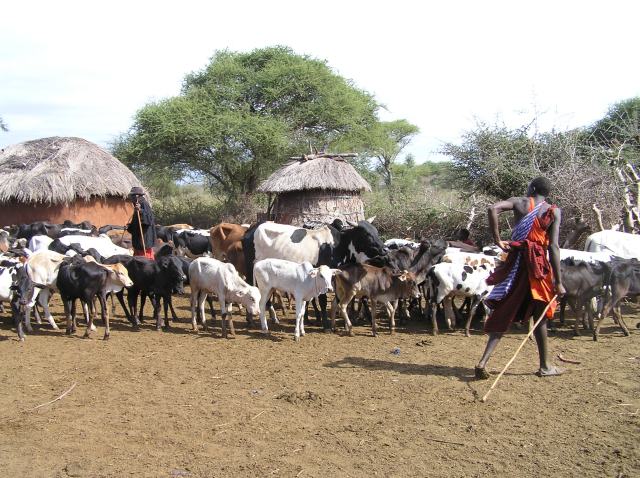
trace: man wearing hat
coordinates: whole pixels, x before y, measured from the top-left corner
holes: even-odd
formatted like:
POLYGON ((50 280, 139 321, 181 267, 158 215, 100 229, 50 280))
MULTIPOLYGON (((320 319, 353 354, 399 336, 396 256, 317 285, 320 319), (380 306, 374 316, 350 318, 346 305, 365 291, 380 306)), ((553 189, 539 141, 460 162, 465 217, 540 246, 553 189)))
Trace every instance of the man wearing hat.
POLYGON ((132 243, 134 250, 134 256, 143 256, 154 260, 154 253, 152 248, 156 241, 156 229, 154 216, 150 205, 145 197, 145 193, 142 187, 133 187, 128 196, 128 200, 134 204, 134 213, 130 222, 127 228, 132 237, 132 243))

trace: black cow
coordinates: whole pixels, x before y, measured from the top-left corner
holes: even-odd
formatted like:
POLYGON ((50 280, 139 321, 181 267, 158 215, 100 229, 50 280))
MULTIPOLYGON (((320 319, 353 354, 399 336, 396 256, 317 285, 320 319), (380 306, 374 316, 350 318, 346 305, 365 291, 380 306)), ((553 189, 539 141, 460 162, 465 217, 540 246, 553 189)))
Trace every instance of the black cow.
POLYGON ((186 230, 179 233, 173 234, 173 240, 175 247, 184 252, 188 251, 194 256, 199 256, 212 251, 209 237, 186 230))
MULTIPOLYGON (((60 267, 56 281, 56 285, 61 296, 67 321, 66 333, 69 335, 76 332, 75 300, 79 299, 90 312, 88 323, 85 333, 85 337, 89 337, 96 313, 94 305, 94 298, 98 298, 101 309, 101 315, 105 325, 104 341, 110 338, 109 316, 106 311, 106 294, 109 281, 116 282, 122 285, 127 285, 123 279, 124 272, 109 270, 94 262, 85 262, 79 255, 65 261, 60 267)), ((123 267, 119 265, 115 267, 123 267)))
MULTIPOLYGON (((175 292, 180 294, 184 292, 183 284, 186 278, 182 270, 182 263, 176 256, 168 256, 160 257, 156 261, 140 257, 114 255, 103 262, 110 264, 121 262, 127 269, 133 285, 128 292, 128 303, 130 312, 125 308, 121 290, 117 295, 129 319, 136 327, 142 319, 142 306, 138 317, 136 304, 138 295, 143 294, 150 296, 154 307, 153 315, 158 331, 162 325, 160 317, 160 299, 164 298, 165 316, 166 317, 171 294, 175 292)), ((166 320, 165 328, 170 326, 166 320)))
POLYGON ((91 230, 96 228, 92 225, 91 222, 86 220, 79 223, 73 223, 73 222, 69 220, 65 220, 61 225, 62 228, 70 228, 86 230, 91 230))
POLYGON ((16 235, 17 239, 25 238, 29 242, 34 235, 45 235, 54 239, 58 237, 63 226, 39 221, 29 224, 23 224, 19 226, 16 235))

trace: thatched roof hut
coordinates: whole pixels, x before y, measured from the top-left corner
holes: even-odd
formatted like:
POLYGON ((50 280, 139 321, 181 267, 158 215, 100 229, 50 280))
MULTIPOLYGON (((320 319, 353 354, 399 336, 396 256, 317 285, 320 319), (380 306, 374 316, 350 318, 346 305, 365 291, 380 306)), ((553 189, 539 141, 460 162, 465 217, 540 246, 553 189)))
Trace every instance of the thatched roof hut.
POLYGON ((339 154, 321 153, 293 158, 261 184, 257 191, 275 195, 275 200, 271 202, 267 214, 268 218, 277 222, 301 226, 306 222, 320 222, 329 223, 336 219, 355 221, 364 220, 364 207, 360 194, 364 191, 371 191, 371 187, 352 165, 347 162, 347 158, 355 156, 354 154, 339 154))
POLYGON ((0 225, 26 223, 41 220, 58 223, 68 219, 74 222, 89 220, 95 225, 114 224, 125 224, 128 220, 133 208, 124 201, 133 186, 141 186, 140 182, 129 169, 109 153, 95 144, 80 138, 70 137, 49 137, 9 146, 0 151, 0 225))

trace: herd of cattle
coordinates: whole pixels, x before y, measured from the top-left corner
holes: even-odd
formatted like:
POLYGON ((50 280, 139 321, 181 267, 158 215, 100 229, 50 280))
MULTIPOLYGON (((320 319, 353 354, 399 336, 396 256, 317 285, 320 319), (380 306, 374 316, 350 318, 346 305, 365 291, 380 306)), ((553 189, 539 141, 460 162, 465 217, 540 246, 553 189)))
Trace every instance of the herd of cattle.
MULTIPOLYGON (((431 320, 433 334, 438 334, 438 310, 443 307, 446 326, 453 330, 466 305, 465 335, 469 335, 471 322, 491 289, 485 280, 504 257, 496 246, 479 250, 461 243, 450 244, 442 240, 423 240, 417 243, 396 238, 383 242, 374 226, 366 220, 344 226, 339 220, 313 230, 265 221, 254 226, 223 223, 208 230, 197 230, 186 224, 157 227, 158 244, 154 247, 155 260, 132 256, 130 235, 119 226, 107 226, 97 229, 87 222, 56 224, 40 222, 0 229, 0 302, 8 302, 20 341, 31 331, 31 311, 41 323, 40 305, 46 320, 57 329, 48 305, 52 292, 60 292, 67 321, 67 334, 76 333, 76 301, 80 301, 87 324, 85 336, 95 329, 96 299, 105 325, 105 340, 110 336, 107 296, 116 296, 133 328, 142 322, 146 298, 151 299, 156 329, 170 326, 168 314, 177 319, 171 300, 173 294, 182 294, 187 283, 191 291, 191 317, 193 329, 206 328, 205 301, 215 321, 212 296, 219 299, 223 337, 227 337, 227 326, 235 335, 230 304, 244 306, 250 325, 258 315, 261 329, 268 332, 267 310, 273 322, 278 323, 271 299, 277 297, 285 312, 283 295, 296 302, 295 340, 303 336, 308 301, 312 304, 325 330, 334 330, 338 312, 351 336, 356 299, 359 299, 358 316, 363 312, 370 317, 373 335, 377 334, 376 316, 379 302, 388 314, 391 334, 395 329, 396 310, 405 318, 408 308, 418 308, 420 315, 431 320), (327 292, 335 292, 331 309, 327 314, 327 292), (458 309, 454 302, 458 296, 466 301, 458 309)), ((579 334, 579 322, 592 330, 595 341, 604 318, 611 314, 626 336, 630 334, 619 309, 623 299, 640 295, 640 236, 604 230, 589 237, 584 251, 561 249, 561 274, 567 291, 561 312, 567 302, 582 320, 576 319, 574 333, 579 334), (594 328, 594 317, 600 318, 594 328)))

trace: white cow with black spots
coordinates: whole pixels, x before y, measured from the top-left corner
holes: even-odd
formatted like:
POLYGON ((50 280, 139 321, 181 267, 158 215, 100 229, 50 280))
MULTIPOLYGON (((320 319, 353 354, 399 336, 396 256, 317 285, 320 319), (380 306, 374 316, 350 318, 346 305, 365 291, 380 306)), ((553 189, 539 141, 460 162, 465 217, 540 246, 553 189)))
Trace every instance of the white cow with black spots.
POLYGON ((434 266, 429 273, 432 290, 431 299, 433 335, 438 334, 436 318, 437 305, 444 302, 445 316, 449 329, 455 329, 455 317, 453 311, 453 298, 458 297, 468 297, 472 299, 471 308, 465 327, 465 335, 469 336, 470 324, 477 308, 488 294, 494 287, 487 285, 486 280, 493 270, 492 266, 485 264, 474 266, 443 262, 434 266))

